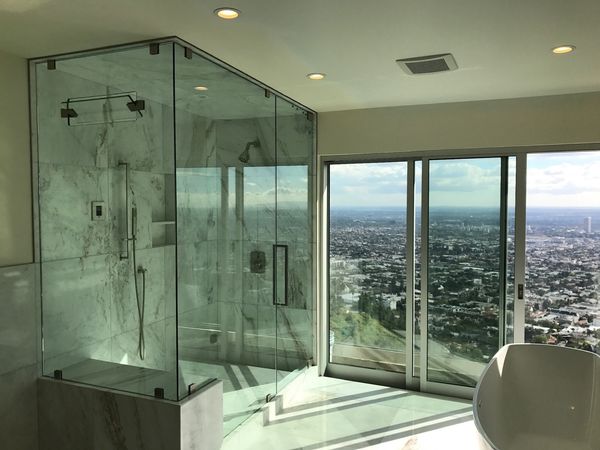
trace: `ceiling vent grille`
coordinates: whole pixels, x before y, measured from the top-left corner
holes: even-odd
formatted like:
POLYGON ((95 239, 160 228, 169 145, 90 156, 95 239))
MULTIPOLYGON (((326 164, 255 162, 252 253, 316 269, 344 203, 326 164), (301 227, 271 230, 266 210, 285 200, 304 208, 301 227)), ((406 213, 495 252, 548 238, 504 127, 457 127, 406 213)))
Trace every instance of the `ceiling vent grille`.
POLYGON ((400 59, 396 60, 403 71, 410 75, 415 75, 435 73, 455 70, 458 68, 455 58, 449 53, 441 54, 400 59))

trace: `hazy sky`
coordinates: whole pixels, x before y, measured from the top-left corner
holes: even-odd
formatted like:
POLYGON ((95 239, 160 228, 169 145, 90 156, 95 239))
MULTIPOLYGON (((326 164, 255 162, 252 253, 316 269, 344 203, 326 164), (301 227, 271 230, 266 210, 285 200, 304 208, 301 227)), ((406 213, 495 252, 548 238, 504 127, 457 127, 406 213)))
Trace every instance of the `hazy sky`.
MULTIPOLYGON (((600 152, 537 154, 528 156, 527 188, 528 206, 535 207, 600 207, 600 152)), ((431 162, 430 185, 430 206, 499 206, 500 184, 500 158, 494 158, 469 160, 440 160, 431 162)), ((337 164, 331 166, 331 180, 330 185, 332 206, 406 206, 406 176, 407 164, 402 162, 390 163, 352 164, 337 164)), ((514 165, 509 166, 509 177, 514 185, 514 165)), ((417 180, 420 180, 420 164, 417 168, 417 180)), ((417 193, 419 198, 419 183, 417 183, 417 193)))
POLYGON ((600 207, 600 152, 573 153, 536 154, 528 156, 528 170, 527 185, 528 205, 537 206, 586 207, 600 207))

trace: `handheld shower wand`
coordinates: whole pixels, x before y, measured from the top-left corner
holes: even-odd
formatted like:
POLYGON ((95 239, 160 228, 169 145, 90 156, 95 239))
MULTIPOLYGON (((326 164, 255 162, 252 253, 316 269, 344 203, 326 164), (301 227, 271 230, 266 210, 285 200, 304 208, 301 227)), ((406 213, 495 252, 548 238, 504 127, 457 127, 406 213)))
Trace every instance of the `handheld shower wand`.
POLYGON ((138 268, 137 263, 136 255, 137 251, 136 245, 137 237, 137 207, 133 206, 131 210, 132 226, 132 245, 135 291, 139 323, 138 342, 138 353, 141 360, 145 360, 145 344, 144 325, 145 307, 146 275, 147 269, 140 265, 138 268), (138 284, 138 275, 141 275, 142 282, 141 297, 138 284))

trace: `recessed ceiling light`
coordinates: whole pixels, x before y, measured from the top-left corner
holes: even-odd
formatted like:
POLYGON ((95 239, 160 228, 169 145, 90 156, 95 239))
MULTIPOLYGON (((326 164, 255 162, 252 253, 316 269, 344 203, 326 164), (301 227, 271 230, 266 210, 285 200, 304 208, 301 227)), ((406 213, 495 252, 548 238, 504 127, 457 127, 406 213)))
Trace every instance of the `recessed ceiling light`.
POLYGON ((563 45, 552 48, 552 52, 555 54, 565 54, 573 52, 575 50, 575 46, 573 45, 563 45))
POLYGON ((227 7, 223 7, 215 10, 214 13, 219 17, 223 19, 230 20, 238 18, 241 12, 238 10, 233 8, 227 7))
POLYGON ((326 75, 322 73, 310 73, 306 75, 308 76, 307 77, 312 80, 320 80, 324 79, 326 75))
POLYGON ((207 87, 203 86, 197 86, 193 88, 197 91, 207 91, 208 89, 207 87))

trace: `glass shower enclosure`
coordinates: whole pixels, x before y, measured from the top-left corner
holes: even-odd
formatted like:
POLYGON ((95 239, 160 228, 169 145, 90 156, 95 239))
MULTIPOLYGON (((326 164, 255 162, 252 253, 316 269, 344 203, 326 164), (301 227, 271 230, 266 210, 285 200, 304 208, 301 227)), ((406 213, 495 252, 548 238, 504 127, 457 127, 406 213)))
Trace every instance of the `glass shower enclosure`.
POLYGON ((61 379, 178 401, 215 377, 224 383, 225 432, 232 430, 313 360, 314 251, 315 113, 177 38, 168 39, 30 61, 36 228, 36 253, 41 272, 43 375, 61 379))

